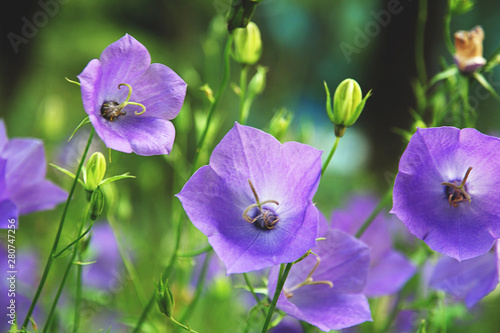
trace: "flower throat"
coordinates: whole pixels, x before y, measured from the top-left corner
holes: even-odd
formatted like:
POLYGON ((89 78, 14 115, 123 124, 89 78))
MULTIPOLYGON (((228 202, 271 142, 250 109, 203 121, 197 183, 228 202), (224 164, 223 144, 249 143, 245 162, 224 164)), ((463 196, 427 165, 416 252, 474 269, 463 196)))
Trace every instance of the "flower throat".
POLYGON ((467 170, 465 175, 462 181, 456 180, 452 182, 444 182, 440 184, 445 186, 445 194, 451 207, 458 207, 459 203, 466 201, 469 203, 471 202, 471 198, 467 191, 466 181, 473 167, 469 167, 467 170))

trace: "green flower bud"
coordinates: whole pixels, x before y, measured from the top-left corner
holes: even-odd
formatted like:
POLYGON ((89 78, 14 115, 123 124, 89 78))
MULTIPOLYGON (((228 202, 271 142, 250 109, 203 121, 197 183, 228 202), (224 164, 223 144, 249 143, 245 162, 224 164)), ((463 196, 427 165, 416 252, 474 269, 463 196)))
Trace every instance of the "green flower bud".
POLYGON ((285 108, 283 108, 276 112, 270 122, 269 130, 270 134, 280 141, 283 139, 290 125, 294 115, 285 108))
POLYGON ((100 216, 103 210, 105 201, 104 196, 100 187, 97 187, 92 193, 92 195, 90 201, 90 215, 91 220, 95 221, 96 220, 98 216, 100 216))
POLYGON ((99 152, 95 152, 89 159, 86 165, 86 169, 84 174, 84 178, 85 188, 87 191, 92 192, 97 188, 102 181, 104 177, 106 170, 106 161, 104 155, 99 152))
POLYGON ((168 286, 168 281, 165 282, 165 284, 160 280, 156 285, 155 299, 161 313, 165 314, 168 318, 172 318, 174 304, 175 304, 173 296, 168 286))
POLYGON ((459 15, 464 14, 472 10, 474 6, 474 1, 470 0, 450 0, 449 3, 450 12, 454 15, 459 15))
POLYGON ((252 98, 252 99, 256 96, 261 94, 264 91, 266 83, 266 74, 268 70, 267 67, 262 66, 258 66, 257 71, 250 81, 248 85, 248 98, 252 98))
POLYGON ((330 93, 326 84, 325 87, 327 94, 327 112, 330 119, 335 125, 335 133, 337 137, 342 137, 345 131, 345 128, 353 125, 361 114, 367 99, 371 94, 371 90, 362 99, 362 92, 358 83, 352 79, 347 79, 340 83, 335 92, 333 100, 333 111, 330 102, 330 93))
POLYGON ((228 13, 227 19, 228 29, 230 33, 237 28, 245 28, 250 22, 256 7, 262 0, 232 0, 231 7, 228 13))
POLYGON ((234 47, 232 55, 234 59, 238 62, 242 64, 248 65, 252 65, 258 62, 261 56, 262 52, 262 42, 259 28, 255 23, 251 22, 244 28, 239 28, 235 29, 233 33, 234 37, 233 43, 234 47))

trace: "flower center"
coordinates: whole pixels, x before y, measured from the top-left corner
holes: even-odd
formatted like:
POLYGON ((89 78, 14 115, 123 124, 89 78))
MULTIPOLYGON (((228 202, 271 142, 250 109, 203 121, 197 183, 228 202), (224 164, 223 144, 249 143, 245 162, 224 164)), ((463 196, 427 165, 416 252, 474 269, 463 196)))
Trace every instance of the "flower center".
POLYGON ((473 167, 469 167, 467 170, 463 180, 457 180, 450 182, 444 182, 440 184, 445 186, 445 194, 451 207, 458 207, 459 203, 464 201, 471 202, 471 198, 467 191, 466 181, 473 167))
POLYGON ((278 216, 275 212, 268 208, 261 206, 268 203, 280 204, 275 200, 267 200, 260 202, 259 198, 255 189, 251 181, 249 179, 248 181, 256 200, 256 204, 252 204, 246 208, 242 215, 244 220, 254 225, 260 229, 264 230, 268 230, 273 229, 279 220, 278 216), (258 208, 257 214, 253 215, 255 217, 250 217, 249 212, 254 208, 258 208))
POLYGON ((290 288, 283 289, 283 291, 284 295, 288 298, 290 298, 294 296, 293 292, 303 286, 308 285, 314 285, 323 284, 328 285, 331 289, 333 286, 333 282, 328 280, 314 281, 312 275, 319 265, 321 261, 319 256, 316 256, 316 263, 304 281, 295 285, 290 288))
POLYGON ((129 101, 132 93, 132 87, 128 84, 122 83, 117 86, 120 90, 122 86, 126 86, 129 90, 128 94, 124 102, 120 103, 113 101, 107 101, 102 104, 100 111, 102 116, 107 120, 112 122, 116 119, 121 115, 127 115, 123 108, 128 105, 133 105, 140 106, 143 110, 140 112, 135 112, 136 115, 141 115, 146 111, 146 107, 143 104, 129 101))

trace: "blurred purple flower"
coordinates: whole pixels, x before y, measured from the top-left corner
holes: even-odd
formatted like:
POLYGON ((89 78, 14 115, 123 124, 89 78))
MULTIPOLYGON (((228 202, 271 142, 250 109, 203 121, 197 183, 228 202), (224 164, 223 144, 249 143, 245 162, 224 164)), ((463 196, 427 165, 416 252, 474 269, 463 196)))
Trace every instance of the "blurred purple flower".
POLYGON ((312 201, 319 182, 321 169, 321 152, 309 146, 295 142, 289 142, 282 144, 270 135, 254 128, 240 125, 236 123, 213 151, 209 165, 201 167, 191 178, 177 196, 181 201, 184 208, 192 223, 208 237, 209 242, 226 267, 227 274, 247 272, 282 263, 296 260, 315 244, 318 228, 318 213, 312 201))
POLYGON ((9 219, 15 219, 17 227, 18 216, 38 211, 52 209, 58 204, 66 200, 67 193, 49 181, 45 180, 46 166, 43 144, 41 140, 26 138, 20 138, 8 139, 4 123, 1 119, 0 121, 0 218, 1 216, 0 228, 7 228, 9 219))
POLYGON ((278 325, 270 330, 270 333, 304 333, 304 330, 300 322, 292 317, 286 316, 286 317, 282 319, 278 325))
POLYGON ((482 134, 474 129, 468 128, 460 130, 452 127, 442 127, 439 128, 418 129, 411 139, 406 150, 401 157, 398 174, 395 181, 392 212, 398 216, 415 236, 425 241, 433 250, 460 260, 470 259, 485 253, 490 250, 495 240, 500 237, 500 206, 496 200, 500 193, 500 139, 482 134))
POLYGON ((149 53, 145 47, 130 35, 126 34, 123 38, 108 46, 102 53, 100 59, 93 59, 79 76, 81 86, 83 105, 96 131, 108 148, 128 153, 133 152, 140 155, 148 155, 169 154, 175 138, 175 130, 173 125, 169 120, 175 118, 181 109, 186 91, 186 83, 173 71, 165 65, 155 63, 151 65, 151 59, 149 53))
POLYGON ((86 261, 91 261, 95 260, 96 262, 92 264, 83 266, 82 279, 85 285, 101 289, 113 290, 123 284, 123 278, 122 273, 123 269, 123 265, 116 240, 112 228, 106 223, 101 223, 93 225, 92 234, 86 256, 86 261))
POLYGON ((498 245, 493 250, 474 258, 460 262, 450 257, 442 256, 438 261, 435 266, 429 283, 432 288, 442 290, 459 300, 463 301, 470 310, 476 303, 495 289, 499 281, 498 245))
MULTIPOLYGON (((380 213, 366 230, 360 239, 370 247, 370 268, 367 281, 364 292, 367 296, 372 297, 392 294, 398 292, 401 287, 412 277, 417 268, 411 263, 399 252, 393 249, 392 239, 389 228, 390 221, 385 214, 380 213)), ((340 230, 352 235, 355 235, 364 222, 376 207, 377 201, 372 196, 356 196, 350 200, 345 210, 338 210, 333 213, 332 217, 331 228, 340 230)))
MULTIPOLYGON (((371 315, 367 299, 363 293, 369 268, 369 249, 364 243, 349 235, 337 230, 329 230, 326 235, 326 240, 319 241, 312 251, 318 256, 310 255, 293 266, 285 283, 284 288, 278 300, 277 307, 292 317, 309 323, 325 331, 341 329, 362 323, 366 321, 371 321, 371 315)), ((280 267, 276 266, 271 269, 269 277, 268 290, 269 296, 274 294, 280 267)))

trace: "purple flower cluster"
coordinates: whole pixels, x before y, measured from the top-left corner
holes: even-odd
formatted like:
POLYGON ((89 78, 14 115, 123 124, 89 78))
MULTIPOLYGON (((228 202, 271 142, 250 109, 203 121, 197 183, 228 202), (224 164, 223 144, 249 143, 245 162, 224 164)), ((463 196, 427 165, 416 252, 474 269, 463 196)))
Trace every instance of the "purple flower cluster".
POLYGON ((1 228, 7 228, 9 220, 15 219, 17 227, 18 216, 30 213, 54 208, 58 204, 67 199, 67 193, 49 181, 45 179, 46 169, 45 155, 42 141, 36 139, 26 138, 20 138, 8 139, 7 136, 4 122, 0 120, 0 206, 1 228))

